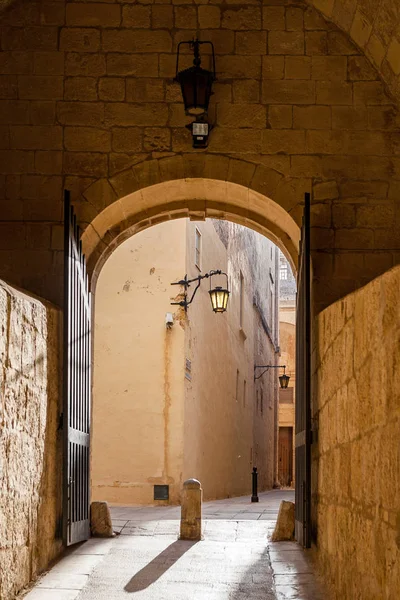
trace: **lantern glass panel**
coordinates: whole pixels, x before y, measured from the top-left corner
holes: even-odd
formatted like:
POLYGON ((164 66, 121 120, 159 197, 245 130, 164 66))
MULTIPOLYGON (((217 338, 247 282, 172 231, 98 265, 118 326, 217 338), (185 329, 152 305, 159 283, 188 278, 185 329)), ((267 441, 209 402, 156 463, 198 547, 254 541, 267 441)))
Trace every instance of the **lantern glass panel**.
POLYGON ((209 291, 212 307, 214 312, 226 312, 229 296, 229 291, 220 287, 217 287, 209 291))
POLYGON ((279 377, 280 385, 282 389, 287 389, 290 378, 288 375, 285 374, 279 377))
POLYGON ((211 93, 212 83, 214 78, 212 73, 199 67, 191 67, 179 73, 178 78, 181 88, 186 114, 197 115, 207 112, 211 93))

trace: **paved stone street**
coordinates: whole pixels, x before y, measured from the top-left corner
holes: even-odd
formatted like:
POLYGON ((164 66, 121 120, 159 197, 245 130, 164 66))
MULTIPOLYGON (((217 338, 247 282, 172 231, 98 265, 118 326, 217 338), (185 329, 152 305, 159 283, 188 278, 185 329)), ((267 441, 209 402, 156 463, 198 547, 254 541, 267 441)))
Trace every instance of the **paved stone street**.
POLYGON ((326 600, 328 594, 321 594, 306 553, 293 542, 271 543, 269 539, 274 526, 281 499, 293 500, 294 492, 290 490, 278 490, 260 494, 260 502, 252 505, 248 496, 244 497, 203 503, 203 540, 199 542, 178 541, 180 507, 112 507, 113 527, 121 534, 112 539, 93 539, 72 549, 37 584, 26 596, 26 600, 126 600, 130 594, 141 600, 188 600, 192 598, 206 600, 326 600))

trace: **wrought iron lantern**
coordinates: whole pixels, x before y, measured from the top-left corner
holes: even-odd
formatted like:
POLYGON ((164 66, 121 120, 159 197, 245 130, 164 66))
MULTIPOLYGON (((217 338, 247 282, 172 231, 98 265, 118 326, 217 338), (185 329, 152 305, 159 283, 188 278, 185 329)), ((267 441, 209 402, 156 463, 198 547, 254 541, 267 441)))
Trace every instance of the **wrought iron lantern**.
POLYGON ((290 378, 289 376, 285 374, 285 366, 283 366, 284 370, 284 371, 283 375, 279 376, 280 387, 283 389, 287 389, 288 387, 289 382, 290 378))
POLYGON ((226 287, 216 286, 215 288, 211 289, 211 279, 212 275, 218 274, 215 272, 210 272, 210 288, 209 292, 212 306, 214 313, 221 313, 226 311, 230 293, 228 289, 228 279, 226 273, 220 273, 226 275, 226 287))
POLYGON ((181 281, 171 283, 171 285, 180 285, 184 287, 184 299, 178 302, 171 302, 171 305, 178 305, 184 308, 186 313, 189 305, 191 304, 200 285, 202 280, 206 278, 210 278, 210 288, 209 292, 213 311, 217 313, 222 313, 226 311, 230 293, 227 284, 225 289, 221 286, 217 286, 211 289, 211 278, 215 275, 225 275, 228 284, 227 274, 219 270, 212 270, 205 274, 189 280, 186 275, 181 281), (197 284, 190 299, 187 298, 187 290, 192 282, 197 282, 197 284))
POLYGON ((287 389, 290 378, 291 377, 285 374, 286 365, 254 365, 254 381, 260 378, 270 369, 279 369, 283 367, 284 371, 283 375, 279 376, 280 387, 283 389, 287 389), (256 369, 264 369, 260 375, 256 375, 256 369))
POLYGON ((200 41, 197 39, 190 41, 183 41, 178 44, 175 80, 180 84, 185 108, 186 114, 198 117, 207 113, 210 99, 212 92, 212 85, 216 78, 215 71, 215 56, 213 42, 205 41, 200 41), (194 54, 193 66, 179 72, 179 62, 181 46, 189 45, 194 54), (204 44, 211 45, 213 70, 209 71, 201 67, 200 48, 204 44))

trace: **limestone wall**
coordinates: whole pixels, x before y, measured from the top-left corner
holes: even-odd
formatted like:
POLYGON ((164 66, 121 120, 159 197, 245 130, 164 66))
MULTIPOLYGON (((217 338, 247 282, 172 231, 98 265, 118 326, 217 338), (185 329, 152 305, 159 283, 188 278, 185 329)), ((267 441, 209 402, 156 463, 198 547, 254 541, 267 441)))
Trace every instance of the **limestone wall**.
POLYGON ((313 490, 316 506, 318 559, 323 572, 334 586, 337 600, 392 600, 398 597, 400 586, 400 539, 399 535, 400 501, 400 268, 397 267, 322 312, 316 321, 316 386, 314 416, 319 427, 317 448, 314 449, 313 490))
MULTIPOLYGON (((312 239, 316 302, 319 310, 372 279, 399 262, 399 233, 395 219, 400 177, 398 115, 394 102, 387 96, 379 73, 390 74, 397 53, 397 40, 386 61, 382 59, 391 37, 385 32, 385 44, 380 46, 368 24, 362 37, 358 35, 362 22, 354 0, 345 3, 352 11, 334 9, 342 0, 315 0, 315 5, 338 25, 327 21, 305 2, 287 0, 215 1, 207 6, 198 0, 166 0, 161 3, 101 2, 18 0, 1 15, 0 164, 0 275, 60 303, 62 251, 62 188, 69 188, 83 229, 115 201, 139 189, 168 180, 202 177, 237 183, 270 197, 300 224, 304 192, 313 189, 312 239), (179 86, 174 82, 177 44, 196 35, 215 44, 217 77, 210 107, 211 134, 207 151, 193 150, 179 86), (349 30, 358 48, 337 26, 349 30), (374 66, 359 49, 364 47, 374 66)), ((115 205, 115 223, 106 222, 97 233, 106 243, 130 223, 115 205)), ((384 12, 373 21, 383 26, 396 22, 397 16, 384 12)), ((143 197, 127 213, 150 209, 143 197)), ((372 13, 379 3, 358 1, 372 13)), ((183 53, 182 69, 192 62, 188 53, 183 53)), ((244 222, 247 212, 237 210, 244 222)), ((173 211, 166 198, 164 209, 173 211)), ((202 66, 209 65, 206 54, 202 66)))
POLYGON ((59 409, 59 348, 60 320, 58 311, 44 303, 12 288, 0 281, 0 502, 0 599, 9 600, 54 558, 61 549, 60 505, 61 475, 61 435, 57 432, 59 409))

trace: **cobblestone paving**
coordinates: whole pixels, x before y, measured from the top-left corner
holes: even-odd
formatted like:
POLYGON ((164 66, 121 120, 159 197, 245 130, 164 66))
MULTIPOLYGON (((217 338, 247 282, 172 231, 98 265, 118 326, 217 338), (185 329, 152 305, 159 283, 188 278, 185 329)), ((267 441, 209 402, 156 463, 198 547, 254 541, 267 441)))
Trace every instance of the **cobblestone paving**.
POLYGON ((327 600, 327 595, 321 592, 306 553, 294 542, 271 543, 269 539, 275 524, 278 509, 281 499, 293 499, 293 491, 274 491, 261 494, 259 504, 251 504, 248 497, 203 503, 203 538, 201 542, 178 541, 180 507, 116 507, 112 509, 113 525, 120 535, 111 540, 93 539, 71 550, 52 570, 39 581, 34 589, 26 596, 26 600, 126 600, 130 597, 140 600, 268 600, 327 600))

